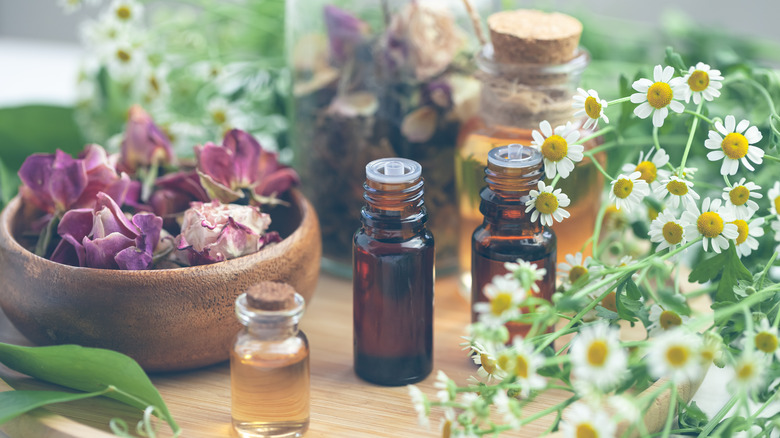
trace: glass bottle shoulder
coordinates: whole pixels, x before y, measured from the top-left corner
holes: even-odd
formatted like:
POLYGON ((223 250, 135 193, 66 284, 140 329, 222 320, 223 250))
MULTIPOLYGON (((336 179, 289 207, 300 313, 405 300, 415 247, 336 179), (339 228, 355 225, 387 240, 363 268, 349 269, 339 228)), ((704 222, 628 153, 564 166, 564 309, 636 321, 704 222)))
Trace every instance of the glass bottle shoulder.
POLYGON ((361 227, 355 234, 353 240, 354 246, 356 250, 363 252, 375 254, 380 253, 405 252, 413 252, 433 248, 434 244, 434 238, 432 234, 426 227, 422 227, 415 232, 399 233, 378 232, 375 230, 367 230, 366 227, 361 227))
POLYGON ((237 334, 233 349, 233 353, 244 360, 249 360, 259 363, 263 363, 270 367, 277 366, 281 366, 297 362, 308 356, 309 352, 309 344, 306 336, 301 330, 293 335, 279 339, 264 339, 248 330, 242 330, 237 334))

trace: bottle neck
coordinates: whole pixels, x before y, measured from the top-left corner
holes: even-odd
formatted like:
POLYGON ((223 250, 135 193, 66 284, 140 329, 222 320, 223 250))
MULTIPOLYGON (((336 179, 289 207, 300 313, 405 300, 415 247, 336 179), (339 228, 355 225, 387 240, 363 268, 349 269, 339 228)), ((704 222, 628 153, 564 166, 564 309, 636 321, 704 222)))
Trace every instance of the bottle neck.
POLYGON ((572 96, 576 93, 583 72, 590 61, 590 54, 584 49, 580 47, 569 62, 558 64, 501 63, 495 60, 492 44, 486 44, 476 58, 479 69, 476 75, 481 83, 481 92, 480 113, 488 124, 533 129, 537 129, 540 122, 547 120, 554 126, 573 120, 572 96))
POLYGON ((261 340, 274 341, 281 340, 298 335, 298 324, 303 314, 305 305, 303 297, 296 293, 295 296, 295 307, 284 310, 273 311, 257 309, 250 306, 246 297, 246 293, 239 296, 236 300, 236 314, 240 322, 245 326, 248 333, 261 340))
POLYGON ((368 179, 364 184, 364 195, 365 205, 361 212, 361 219, 366 233, 377 238, 409 238, 420 233, 424 228, 427 216, 423 198, 423 178, 417 178, 416 180, 406 183, 382 183, 368 179))
POLYGON ((259 339, 270 341, 278 341, 290 338, 296 336, 299 331, 297 321, 293 323, 293 322, 278 324, 269 324, 268 322, 254 321, 250 321, 246 328, 247 332, 259 339))
POLYGON ((538 183, 544 178, 543 164, 542 160, 529 160, 527 165, 516 167, 510 167, 499 165, 489 159, 485 171, 484 179, 487 185, 480 193, 481 200, 480 211, 483 215, 486 224, 507 228, 529 230, 537 233, 543 229, 539 222, 530 222, 530 212, 526 213, 526 203, 531 199, 530 191, 538 188, 538 183))

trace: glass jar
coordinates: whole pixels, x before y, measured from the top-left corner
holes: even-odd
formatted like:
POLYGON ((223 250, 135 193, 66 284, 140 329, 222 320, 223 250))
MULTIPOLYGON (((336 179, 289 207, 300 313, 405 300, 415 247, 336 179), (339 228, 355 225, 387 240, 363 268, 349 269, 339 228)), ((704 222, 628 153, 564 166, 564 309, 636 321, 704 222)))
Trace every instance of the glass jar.
MULTIPOLYGON (((287 39, 293 78, 292 121, 292 143, 295 153, 295 166, 302 178, 302 189, 317 210, 323 235, 323 267, 331 273, 350 275, 353 231, 360 226, 360 209, 363 203, 362 181, 365 164, 379 158, 400 157, 415 160, 426 169, 426 202, 431 218, 429 226, 437 238, 436 261, 439 272, 455 272, 457 265, 458 217, 455 199, 454 152, 459 125, 474 114, 479 95, 477 81, 472 77, 469 56, 477 47, 468 15, 461 0, 376 0, 354 1, 288 0, 287 5, 287 39)), ((477 12, 493 9, 494 0, 471 0, 477 12)))
MULTIPOLYGON (((476 76, 481 82, 480 113, 461 126, 456 155, 456 174, 461 233, 459 239, 459 263, 463 292, 471 288, 471 239, 473 231, 482 223, 480 191, 484 186, 482 179, 489 151, 498 146, 513 143, 530 145, 533 139, 531 134, 545 119, 554 127, 570 122, 582 123, 574 118, 573 97, 583 72, 591 59, 585 49, 579 47, 570 61, 560 64, 502 63, 495 60, 493 46, 487 43, 475 59, 479 68, 476 76)), ((558 243, 558 262, 564 261, 565 255, 582 251, 585 256, 590 254, 588 240, 592 233, 601 202, 601 191, 604 183, 603 176, 586 156, 566 178, 555 185, 570 197, 572 203, 566 208, 572 217, 553 225, 558 243)), ((601 138, 595 138, 583 143, 586 152, 602 143, 601 138)), ((593 131, 580 129, 580 138, 590 135, 593 131)), ((597 156, 603 166, 604 154, 597 156)))
POLYGON ((236 298, 236 315, 245 328, 238 333, 230 354, 231 376, 231 409, 233 429, 239 437, 290 438, 303 436, 309 426, 310 401, 309 345, 305 334, 297 328, 304 309, 304 299, 287 284, 263 282, 236 298))

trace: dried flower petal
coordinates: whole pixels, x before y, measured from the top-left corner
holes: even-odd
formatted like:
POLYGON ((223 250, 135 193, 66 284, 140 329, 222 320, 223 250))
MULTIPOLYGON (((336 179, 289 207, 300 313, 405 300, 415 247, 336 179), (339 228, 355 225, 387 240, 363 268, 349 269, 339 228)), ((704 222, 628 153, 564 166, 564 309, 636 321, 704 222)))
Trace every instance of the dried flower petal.
POLYGON ((130 174, 134 174, 138 168, 168 164, 173 160, 173 153, 168 138, 147 113, 139 105, 134 105, 130 108, 124 136, 121 146, 121 155, 119 167, 130 174))
POLYGON ((424 106, 406 115, 402 122, 401 130, 403 134, 409 141, 422 143, 427 141, 432 137, 436 130, 438 119, 438 113, 432 106, 424 106))

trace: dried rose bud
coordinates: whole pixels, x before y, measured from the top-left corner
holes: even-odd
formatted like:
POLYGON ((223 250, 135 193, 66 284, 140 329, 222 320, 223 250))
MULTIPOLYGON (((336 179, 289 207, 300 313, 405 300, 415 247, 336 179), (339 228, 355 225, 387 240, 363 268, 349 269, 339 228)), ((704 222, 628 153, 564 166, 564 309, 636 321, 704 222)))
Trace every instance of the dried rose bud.
POLYGON ((163 132, 154 122, 150 116, 139 105, 133 105, 130 109, 125 131, 125 135, 121 145, 119 168, 131 174, 135 174, 136 170, 141 167, 159 166, 171 163, 173 159, 173 154, 168 137, 163 132))
POLYGON ((248 133, 236 129, 228 131, 223 140, 223 147, 210 143, 196 147, 195 151, 198 163, 197 170, 201 184, 211 198, 225 203, 229 203, 245 197, 244 189, 248 190, 253 200, 258 203, 275 203, 277 195, 281 194, 299 181, 297 173, 292 169, 279 163, 276 154, 262 149, 259 143, 248 133))
POLYGON ((180 235, 175 238, 176 247, 182 251, 183 261, 191 265, 209 264, 255 253, 267 244, 282 241, 277 232, 266 232, 271 222, 270 215, 261 212, 257 207, 231 204, 223 204, 217 201, 209 203, 193 202, 191 208, 185 212, 180 235))

